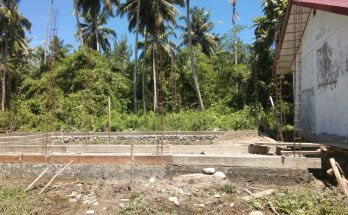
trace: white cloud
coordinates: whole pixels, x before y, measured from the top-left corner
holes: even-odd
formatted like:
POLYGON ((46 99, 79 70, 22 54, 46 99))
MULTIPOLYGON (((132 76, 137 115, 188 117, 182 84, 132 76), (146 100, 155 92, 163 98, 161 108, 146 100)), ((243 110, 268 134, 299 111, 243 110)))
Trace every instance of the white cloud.
POLYGON ((220 25, 220 24, 224 24, 225 23, 221 20, 218 20, 216 23, 220 25))

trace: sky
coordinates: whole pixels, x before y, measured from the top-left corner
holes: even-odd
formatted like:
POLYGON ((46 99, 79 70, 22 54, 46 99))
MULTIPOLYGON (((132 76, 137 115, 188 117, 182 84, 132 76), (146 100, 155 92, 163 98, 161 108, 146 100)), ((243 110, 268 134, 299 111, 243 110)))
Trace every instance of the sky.
MULTIPOLYGON (((48 17, 50 0, 21 0, 19 7, 20 12, 32 22, 32 28, 30 34, 27 35, 31 40, 31 45, 34 46, 42 45, 46 38, 47 21, 48 17)), ((191 7, 202 7, 211 12, 211 20, 215 25, 213 32, 220 34, 224 34, 232 29, 232 18, 231 20, 232 7, 228 0, 191 0, 191 7)), ((58 36, 66 43, 77 47, 79 43, 75 37, 76 25, 75 17, 73 14, 73 0, 54 0, 54 7, 59 10, 58 36)), ((257 16, 262 16, 261 4, 262 0, 239 0, 237 4, 237 9, 239 13, 239 24, 247 26, 240 34, 241 39, 246 43, 251 43, 254 39, 253 25, 252 20, 257 16)), ((119 39, 122 35, 126 35, 129 43, 133 46, 135 39, 134 34, 128 32, 128 22, 125 15, 125 17, 110 18, 108 22, 108 26, 116 30, 119 39)), ((179 8, 180 15, 185 15, 185 8, 179 8)))

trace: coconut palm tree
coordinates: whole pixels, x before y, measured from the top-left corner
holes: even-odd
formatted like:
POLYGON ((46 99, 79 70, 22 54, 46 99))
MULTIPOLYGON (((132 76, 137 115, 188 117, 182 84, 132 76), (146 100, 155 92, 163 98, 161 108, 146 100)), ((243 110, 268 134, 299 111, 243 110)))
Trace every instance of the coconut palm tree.
MULTIPOLYGON (((197 46, 198 44, 201 48, 202 52, 208 56, 212 56, 214 54, 218 47, 218 37, 214 34, 210 33, 213 28, 213 24, 210 20, 210 13, 208 12, 203 8, 198 9, 197 7, 193 7, 190 12, 192 17, 191 26, 191 34, 192 46, 197 46)), ((187 27, 181 27, 184 31, 182 36, 183 38, 181 45, 189 44, 187 27)))
MULTIPOLYGON (((118 14, 121 16, 127 15, 129 22, 129 31, 133 31, 135 27, 137 32, 147 32, 143 34, 150 34, 153 39, 153 43, 157 43, 157 40, 164 34, 165 30, 165 22, 175 26, 176 24, 176 18, 178 14, 177 10, 175 6, 184 6, 184 0, 127 0, 126 3, 122 4, 119 8, 118 14), (138 1, 141 2, 138 5, 138 1)), ((154 109, 157 110, 157 99, 156 84, 156 80, 154 80, 154 109)), ((152 57, 153 71, 153 76, 156 77, 156 58, 152 57)), ((153 56, 156 55, 156 49, 155 47, 160 45, 152 44, 152 48, 151 48, 153 56)), ((142 92, 143 98, 143 103, 145 100, 145 90, 144 86, 142 92)), ((142 77, 144 77, 144 68, 145 61, 143 57, 143 66, 142 77)), ((134 92, 136 91, 135 81, 134 83, 134 92)), ((144 79, 142 84, 144 85, 144 79)), ((144 108, 145 106, 144 102, 143 104, 144 108)), ((135 92, 134 97, 136 96, 135 92)))
POLYGON ((136 23, 136 28, 135 33, 136 31, 135 46, 135 57, 134 72, 133 89, 133 100, 134 98, 133 107, 133 111, 134 113, 137 112, 137 86, 137 77, 138 55, 138 44, 139 26, 139 22, 140 16, 139 18, 140 8, 140 0, 137 0, 137 6, 136 23))
POLYGON ((74 13, 77 25, 77 29, 78 29, 77 33, 80 41, 80 46, 82 47, 84 43, 83 42, 83 38, 81 28, 79 15, 78 6, 77 7, 78 0, 74 0, 73 2, 74 6, 74 13))
POLYGON ((143 53, 144 53, 142 59, 142 95, 143 109, 145 115, 146 113, 146 101, 145 84, 145 79, 146 61, 147 45, 148 39, 148 35, 145 28, 144 33, 144 40, 143 53))
POLYGON ((199 109, 202 111, 204 110, 204 106, 201 94, 197 76, 193 50, 192 40, 192 36, 190 18, 190 0, 186 0, 186 21, 188 42, 190 53, 191 68, 193 79, 195 89, 199 105, 199 109))
POLYGON ((93 22, 93 25, 97 27, 94 28, 95 32, 93 33, 96 35, 94 39, 95 39, 95 47, 99 52, 99 41, 100 43, 99 35, 97 32, 99 28, 98 25, 98 21, 99 23, 98 17, 101 12, 101 10, 103 7, 107 9, 108 14, 112 16, 113 15, 112 8, 113 10, 113 5, 118 6, 119 4, 119 0, 102 0, 104 1, 98 0, 73 0, 76 1, 75 6, 76 4, 75 8, 78 12, 82 14, 82 15, 85 20, 89 19, 89 22, 93 22))
POLYGON ((15 0, 1 0, 0 3, 0 50, 2 57, 0 68, 2 71, 2 101, 1 103, 3 112, 5 110, 6 98, 6 83, 7 63, 11 54, 11 50, 20 50, 23 52, 27 52, 28 43, 25 38, 25 31, 31 29, 31 24, 28 19, 21 15, 18 10, 18 6, 17 4, 21 1, 15 0))
MULTIPOLYGON (((139 48, 143 50, 141 54, 143 61, 147 58, 145 57, 150 55, 150 56, 152 60, 153 80, 154 86, 154 111, 156 111, 157 107, 157 87, 156 80, 157 82, 156 60, 156 53, 161 53, 162 57, 170 59, 171 58, 175 56, 176 48, 177 48, 175 44, 175 43, 170 40, 170 37, 176 37, 176 35, 173 28, 169 26, 165 26, 165 33, 162 34, 160 38, 156 38, 155 36, 151 35, 146 35, 145 40, 141 42, 139 42, 139 48)), ((143 83, 143 91, 145 91, 145 83, 143 83)))
POLYGON ((99 50, 100 49, 105 53, 109 53, 111 50, 110 39, 116 39, 117 35, 115 31, 105 26, 103 26, 107 23, 108 13, 105 9, 99 15, 97 18, 97 22, 93 22, 95 20, 90 17, 86 17, 85 19, 86 23, 81 23, 81 28, 83 40, 85 45, 95 50, 99 50), (97 40, 95 39, 98 39, 98 43, 96 42, 97 40))
POLYGON ((74 48, 69 44, 64 44, 64 40, 61 40, 58 36, 54 36, 52 40, 50 46, 52 51, 51 56, 52 54, 51 59, 55 60, 59 60, 58 61, 66 57, 69 52, 69 48, 70 49, 74 48))

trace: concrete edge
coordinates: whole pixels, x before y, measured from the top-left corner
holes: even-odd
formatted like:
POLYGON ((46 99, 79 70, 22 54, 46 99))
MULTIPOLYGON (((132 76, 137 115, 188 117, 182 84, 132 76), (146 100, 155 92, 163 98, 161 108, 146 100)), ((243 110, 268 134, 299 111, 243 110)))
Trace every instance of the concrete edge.
MULTIPOLYGON (((321 169, 321 158, 302 158, 292 157, 270 156, 220 156, 198 155, 186 155, 134 155, 134 161, 136 165, 162 165, 185 166, 210 166, 243 167, 261 168, 282 169, 321 169)), ((123 165, 131 163, 131 156, 127 155, 89 154, 74 155, 58 154, 47 156, 36 154, 7 154, 3 155, 0 155, 0 163, 49 163, 60 164, 69 163, 72 159, 74 164, 106 164, 123 165)))

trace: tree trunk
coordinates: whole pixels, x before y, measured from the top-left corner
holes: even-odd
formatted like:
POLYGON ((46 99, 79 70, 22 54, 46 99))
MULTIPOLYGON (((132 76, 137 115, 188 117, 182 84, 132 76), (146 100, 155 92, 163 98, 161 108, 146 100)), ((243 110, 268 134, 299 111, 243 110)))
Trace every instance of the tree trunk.
POLYGON ((4 55, 3 57, 2 68, 3 72, 2 83, 2 104, 1 109, 4 113, 5 110, 6 98, 6 80, 7 64, 7 58, 8 52, 7 48, 8 44, 7 45, 7 40, 5 39, 4 55))
POLYGON ((83 39, 82 32, 79 20, 79 14, 77 6, 77 0, 74 0, 74 7, 76 22, 77 22, 78 34, 80 41, 80 45, 82 48, 83 44, 83 39))
POLYGON ((239 64, 238 63, 237 47, 237 33, 236 20, 237 16, 236 7, 236 1, 233 5, 233 19, 232 17, 233 25, 233 31, 234 43, 235 61, 235 65, 239 64))
POLYGON ((140 0, 137 0, 137 10, 136 25, 136 29, 135 46, 135 61, 134 68, 133 93, 133 112, 136 113, 137 111, 137 76, 138 58, 138 44, 139 26, 139 22, 140 4, 140 0))
POLYGON ((152 62, 153 66, 152 64, 153 70, 153 79, 154 95, 153 100, 154 112, 156 112, 157 108, 157 87, 156 80, 157 82, 156 77, 156 67, 155 56, 156 58, 155 53, 155 44, 153 44, 152 55, 152 62))
POLYGON ((190 49, 190 55, 191 67, 194 85, 197 96, 197 97, 199 104, 199 108, 202 112, 204 110, 204 106, 203 101, 201 95, 200 89, 196 72, 196 70, 193 52, 192 41, 191 29, 190 18, 190 0, 186 0, 186 13, 187 25, 189 49, 190 49))
POLYGON ((235 45, 234 43, 235 49, 235 65, 239 64, 238 63, 237 50, 237 45, 236 36, 236 32, 234 38, 235 36, 235 45))
POLYGON ((100 49, 99 44, 99 40, 98 25, 98 15, 99 15, 97 11, 97 7, 95 7, 94 19, 95 34, 96 40, 96 49, 99 53, 100 49))
POLYGON ((143 106, 144 114, 146 114, 146 103, 145 86, 145 78, 146 62, 147 45, 147 33, 145 29, 145 39, 143 56, 142 63, 142 94, 143 106))

